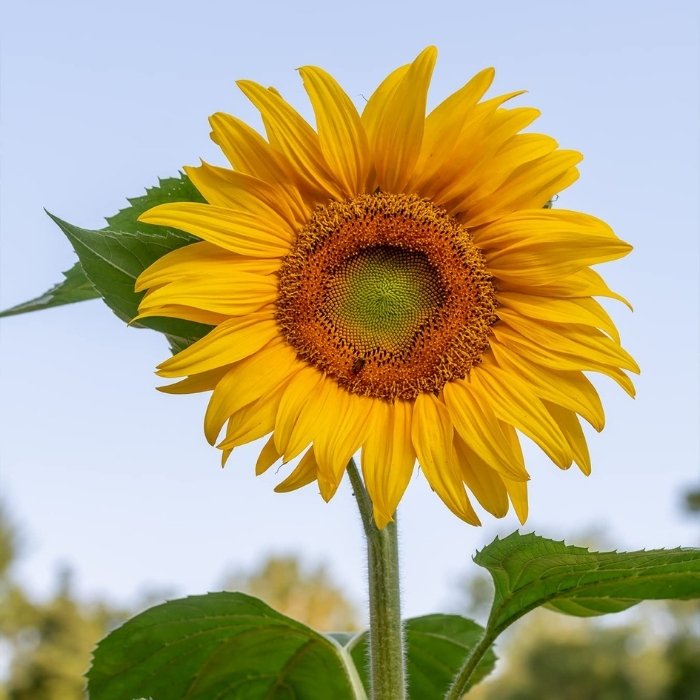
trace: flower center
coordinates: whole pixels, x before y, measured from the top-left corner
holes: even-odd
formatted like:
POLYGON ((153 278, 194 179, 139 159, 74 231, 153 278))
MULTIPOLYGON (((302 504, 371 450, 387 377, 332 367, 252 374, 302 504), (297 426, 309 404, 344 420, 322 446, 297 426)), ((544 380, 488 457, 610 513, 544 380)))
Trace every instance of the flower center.
POLYGON ((359 252, 345 262, 329 275, 327 290, 323 312, 332 326, 360 352, 373 352, 380 348, 387 352, 398 353, 407 346, 436 313, 444 299, 438 271, 433 268, 425 255, 398 247, 376 246, 359 252))
POLYGON ((421 392, 439 393, 446 382, 465 376, 487 348, 490 328, 495 320, 496 296, 481 253, 472 242, 469 232, 439 207, 414 195, 366 194, 345 202, 333 202, 316 210, 280 268, 277 320, 285 338, 295 349, 299 357, 330 376, 350 392, 388 400, 412 400, 421 392))

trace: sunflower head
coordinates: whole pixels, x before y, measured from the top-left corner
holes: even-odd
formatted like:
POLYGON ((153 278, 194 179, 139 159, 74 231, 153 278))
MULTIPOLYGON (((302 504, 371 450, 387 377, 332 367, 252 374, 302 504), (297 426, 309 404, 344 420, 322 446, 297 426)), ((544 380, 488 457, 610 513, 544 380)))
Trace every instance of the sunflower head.
POLYGON ((277 320, 285 339, 296 349, 298 356, 331 377, 348 392, 389 401, 415 399, 420 392, 439 393, 448 380, 466 377, 472 365, 477 364, 486 348, 496 306, 494 289, 480 250, 472 243, 470 233, 439 207, 415 195, 382 193, 364 194, 344 202, 332 202, 316 210, 280 269, 277 320))
POLYGON ((166 255, 140 275, 136 289, 146 290, 139 316, 174 316, 215 326, 207 336, 158 366, 160 376, 182 380, 163 389, 173 393, 213 391, 205 418, 205 434, 227 457, 235 447, 268 435, 255 471, 301 458, 276 490, 287 491, 315 482, 326 501, 334 495, 350 457, 360 451, 363 474, 379 528, 390 522, 417 462, 434 490, 457 516, 478 525, 470 494, 487 511, 501 518, 512 504, 522 523, 527 516, 527 475, 519 435, 530 437, 562 469, 575 463, 588 475, 590 462, 580 417, 600 431, 605 417, 596 391, 584 371, 607 374, 633 396, 634 390, 626 371, 638 372, 636 362, 621 348, 616 327, 595 296, 619 298, 590 266, 624 256, 631 249, 603 222, 587 214, 545 207, 555 195, 576 180, 580 153, 561 149, 550 136, 522 131, 540 114, 534 108, 505 106, 517 93, 483 99, 495 75, 491 68, 480 72, 426 115, 427 92, 437 53, 432 46, 384 79, 360 112, 336 81, 319 67, 305 67, 299 71, 315 113, 315 130, 275 91, 245 80, 238 85, 263 116, 265 138, 232 115, 216 114, 211 117, 213 137, 231 164, 229 169, 204 164, 185 170, 208 203, 166 203, 147 212, 140 220, 184 229, 201 240, 166 255))

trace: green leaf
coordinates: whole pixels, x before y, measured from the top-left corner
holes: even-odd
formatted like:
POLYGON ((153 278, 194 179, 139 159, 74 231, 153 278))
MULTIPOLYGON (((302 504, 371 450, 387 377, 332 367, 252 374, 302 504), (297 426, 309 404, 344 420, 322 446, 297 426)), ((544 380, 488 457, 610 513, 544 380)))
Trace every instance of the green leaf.
MULTIPOLYGON (((69 239, 78 256, 87 277, 111 309, 125 322, 130 322, 137 314, 138 305, 143 294, 134 292, 134 281, 143 270, 166 253, 191 243, 194 239, 186 234, 165 229, 155 233, 137 231, 136 233, 105 230, 94 231, 74 226, 49 214, 69 239)), ((171 336, 171 343, 180 345, 187 344, 202 337, 210 330, 210 326, 177 319, 154 318, 139 321, 132 325, 151 328, 171 336)))
POLYGON ((522 535, 516 532, 503 539, 497 539, 474 556, 475 562, 490 571, 495 587, 495 596, 487 628, 493 637, 530 610, 542 605, 570 615, 590 616, 623 610, 643 600, 656 599, 685 599, 700 598, 700 550, 689 548, 627 552, 591 552, 586 549, 547 539, 534 534, 522 535))
POLYGON ((92 667, 88 673, 88 689, 91 700, 128 700, 148 697, 158 700, 327 700, 365 700, 365 696, 347 652, 336 642, 277 612, 259 600, 240 593, 211 593, 168 602, 143 612, 106 637, 96 648, 92 667))
POLYGON ((106 218, 108 230, 129 232, 133 233, 137 231, 162 235, 165 228, 136 221, 138 217, 147 210, 164 203, 185 201, 190 202, 206 202, 191 182, 184 174, 180 173, 178 178, 159 178, 159 183, 157 187, 146 188, 146 195, 126 199, 131 205, 116 214, 106 218))
POLYGON ((25 302, 0 312, 0 317, 4 317, 46 309, 62 305, 96 298, 100 296, 86 276, 79 261, 73 267, 63 273, 65 279, 40 296, 30 301, 25 302))
MULTIPOLYGON (((477 644, 484 631, 482 627, 471 620, 456 615, 434 614, 407 620, 405 626, 407 673, 409 681, 409 700, 430 700, 443 697, 450 686, 455 674, 472 648, 477 644)), ((367 665, 368 653, 368 633, 364 632, 353 639, 348 646, 365 688, 369 691, 369 682, 367 665)), ((490 649, 482 659, 470 681, 469 687, 477 683, 493 669, 496 659, 495 654, 490 649)))
MULTIPOLYGON (((157 187, 146 188, 146 195, 128 199, 130 206, 107 218, 107 232, 123 232, 137 234, 150 234, 154 236, 165 236, 176 233, 176 230, 142 223, 137 221, 139 215, 157 205, 169 202, 186 201, 201 202, 205 201, 188 178, 181 172, 178 177, 160 179, 157 187)), ((15 315, 101 297, 101 287, 91 281, 79 261, 69 270, 63 273, 66 279, 56 285, 39 297, 1 312, 0 317, 15 315)), ((171 348, 184 348, 203 334, 202 327, 195 331, 190 328, 187 335, 179 337, 175 334, 170 338, 171 348)), ((170 328, 170 322, 162 323, 143 322, 135 325, 160 330, 170 328)), ((179 233, 190 242, 197 240, 183 233, 179 233)), ((120 317, 124 318, 119 309, 114 309, 120 317)), ((183 326, 178 326, 180 333, 183 326)))
POLYGON ((166 333, 165 336, 168 341, 171 354, 175 355, 189 346, 193 342, 199 338, 193 337, 185 338, 166 333))

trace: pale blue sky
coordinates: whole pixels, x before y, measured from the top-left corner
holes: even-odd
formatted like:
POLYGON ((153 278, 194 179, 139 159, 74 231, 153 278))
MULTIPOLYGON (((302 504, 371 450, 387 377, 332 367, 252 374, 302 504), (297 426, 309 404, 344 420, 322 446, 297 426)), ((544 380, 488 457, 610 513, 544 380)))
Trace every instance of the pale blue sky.
MULTIPOLYGON (((432 105, 485 65, 497 67, 495 91, 530 90, 518 103, 539 107, 544 114, 534 127, 585 153, 581 180, 562 196, 559 206, 591 212, 609 221, 637 250, 627 259, 601 268, 610 285, 634 301, 634 315, 618 304, 611 308, 626 345, 644 369, 633 402, 606 379, 597 381, 607 409, 608 426, 601 435, 591 434, 593 476, 560 472, 535 450, 530 450, 532 516, 527 527, 558 539, 596 527, 616 546, 630 548, 696 543, 697 529, 678 513, 682 490, 698 479, 698 150, 699 18, 693 2, 409 2, 135 2, 64 2, 8 3, 2 17, 1 129, 2 308, 30 298, 50 287, 75 260, 69 245, 43 212, 43 207, 74 223, 94 228, 143 188, 202 157, 224 163, 208 136, 207 115, 220 109, 259 122, 232 82, 241 76, 276 86, 308 116, 310 112, 294 68, 311 62, 329 69, 359 103, 386 73, 432 42, 441 50, 431 94, 432 105)), ((270 552, 297 552, 310 562, 324 560, 359 603, 364 599, 364 555, 359 523, 347 484, 328 506, 312 488, 289 495, 274 495, 275 474, 253 477, 255 447, 238 450, 223 473, 201 433, 205 397, 174 397, 156 393, 153 367, 168 354, 159 335, 127 328, 99 301, 2 320, 2 495, 23 527, 27 555, 19 573, 36 591, 45 591, 59 561, 74 565, 80 591, 127 601, 146 586, 161 586, 182 594, 213 590, 226 568, 251 564, 270 552)), ((477 547, 518 526, 514 515, 499 522, 487 516, 481 529, 470 528, 451 515, 417 475, 400 509, 406 613, 418 614, 442 609, 454 596, 453 587, 477 547)))

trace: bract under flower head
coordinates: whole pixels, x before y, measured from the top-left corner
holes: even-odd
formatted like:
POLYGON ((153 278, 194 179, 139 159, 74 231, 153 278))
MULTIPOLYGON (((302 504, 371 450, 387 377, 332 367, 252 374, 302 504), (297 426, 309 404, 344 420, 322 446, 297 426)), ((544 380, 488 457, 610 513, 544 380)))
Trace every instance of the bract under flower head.
POLYGON ((245 80, 238 85, 262 114, 267 139, 230 114, 212 116, 213 137, 232 165, 231 170, 204 164, 186 171, 209 204, 179 203, 157 206, 140 220, 184 229, 202 240, 164 256, 140 276, 137 288, 148 290, 140 306, 140 316, 175 316, 216 326, 207 336, 160 365, 160 376, 185 378, 163 390, 175 393, 213 391, 205 419, 205 435, 223 450, 224 461, 235 447, 268 435, 256 467, 259 474, 277 462, 302 458, 276 490, 287 491, 315 482, 326 501, 335 493, 350 458, 361 449, 363 474, 379 528, 391 520, 417 462, 436 493, 455 514, 474 525, 480 523, 469 494, 490 514, 504 516, 511 502, 522 523, 527 516, 527 475, 518 435, 532 439, 561 469, 575 463, 587 474, 591 466, 579 417, 600 431, 604 421, 600 399, 584 371, 606 373, 632 395, 634 390, 626 371, 638 372, 637 364, 620 345, 615 325, 594 296, 618 297, 589 266, 623 257, 631 249, 603 222, 587 214, 542 208, 552 197, 575 181, 580 153, 560 149, 550 136, 521 132, 539 115, 536 109, 504 106, 520 92, 483 100, 495 73, 485 69, 426 115, 427 91, 437 55, 432 46, 384 79, 360 113, 332 76, 315 66, 299 69, 316 116, 315 130, 275 91, 245 80))

